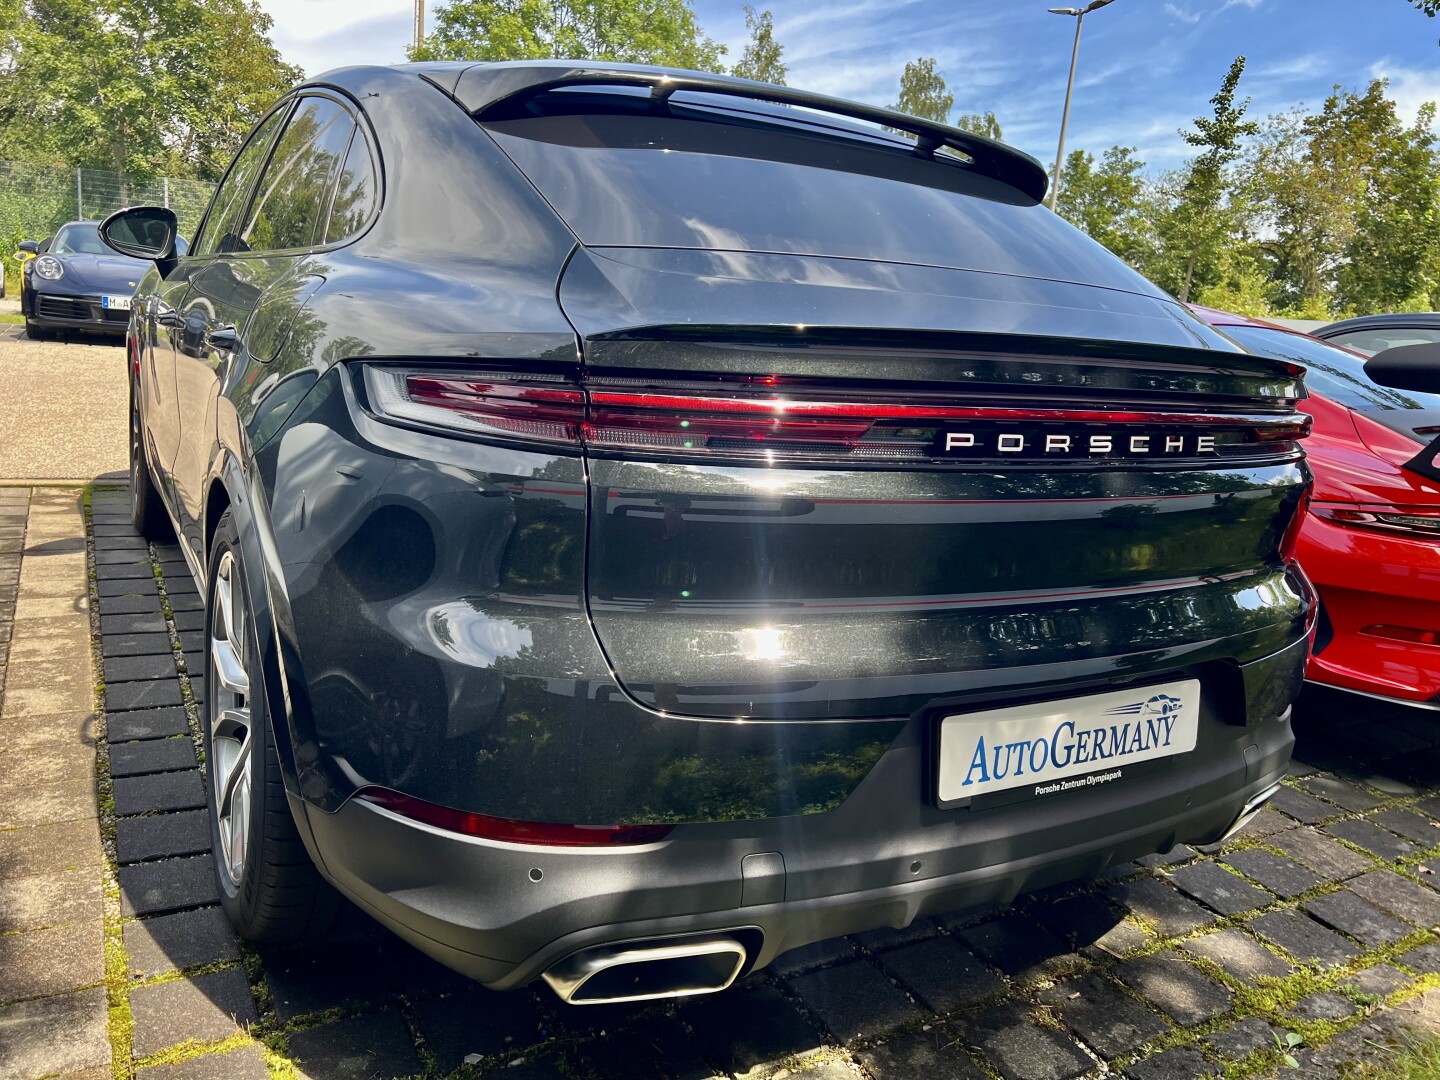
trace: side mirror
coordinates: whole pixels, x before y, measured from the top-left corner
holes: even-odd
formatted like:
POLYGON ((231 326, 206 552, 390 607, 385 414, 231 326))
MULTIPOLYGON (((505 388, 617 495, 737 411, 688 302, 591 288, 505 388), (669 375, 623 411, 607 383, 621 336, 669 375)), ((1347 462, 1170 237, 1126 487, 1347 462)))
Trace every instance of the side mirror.
POLYGON ((1428 342, 1396 347, 1379 352, 1365 362, 1364 369, 1367 376, 1377 384, 1397 389, 1440 394, 1440 343, 1428 342))
POLYGON ((18 243, 18 251, 27 253, 31 255, 35 255, 39 253, 39 242, 32 240, 25 240, 18 243))
POLYGON ((99 227, 100 236, 107 245, 120 253, 134 258, 156 261, 163 274, 167 271, 166 263, 173 264, 176 257, 177 218, 171 210, 161 207, 135 207, 117 211, 105 219, 99 227))

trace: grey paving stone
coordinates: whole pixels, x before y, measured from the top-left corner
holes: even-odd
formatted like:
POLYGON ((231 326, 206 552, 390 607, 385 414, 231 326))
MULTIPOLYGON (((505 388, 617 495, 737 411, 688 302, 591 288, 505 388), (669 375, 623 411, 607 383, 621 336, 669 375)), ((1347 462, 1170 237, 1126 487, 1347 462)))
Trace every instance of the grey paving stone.
POLYGON ((1195 1049, 1188 1047, 1181 1047, 1165 1051, 1128 1067, 1123 1075, 1134 1080, 1193 1080, 1197 1078, 1218 1076, 1221 1071, 1209 1062, 1195 1049))
POLYGON ((189 729, 184 709, 176 707, 135 712, 109 713, 106 719, 107 741, 112 744, 140 740, 164 738, 188 733, 189 729))
POLYGON ((181 705, 182 699, 179 682, 175 676, 167 679, 113 684, 106 684, 105 699, 107 711, 128 711, 181 705))
POLYGON ((938 926, 931 919, 916 919, 909 927, 901 928, 883 927, 853 935, 853 940, 861 947, 873 953, 880 952, 934 937, 938 934, 938 926))
MULTIPOLYGON (((277 1017, 283 1022, 335 1007, 352 1009, 364 1003, 384 1004, 398 994, 437 994, 474 985, 394 937, 385 935, 354 941, 335 941, 275 956, 266 967, 265 976, 277 1017), (372 976, 378 970, 386 973, 381 981, 372 976)), ((565 1015, 583 1018, 584 1023, 607 1014, 603 1006, 569 1008, 565 1015)), ((616 1006, 616 1014, 633 1015, 633 1009, 616 1006)))
POLYGON ((1413 932, 1410 926, 1388 914, 1348 890, 1341 890, 1312 900, 1303 905, 1307 912, 1325 924, 1371 947, 1376 947, 1398 941, 1413 932))
POLYGON ((1242 1061, 1258 1051, 1274 1049, 1276 1045, 1274 1036, 1275 1030, 1269 1023, 1257 1016, 1236 1022, 1202 1040, 1217 1056, 1228 1062, 1242 1061))
POLYGON ((1262 977, 1284 978, 1294 970, 1290 963, 1258 942, 1236 929, 1227 927, 1213 933, 1189 939, 1180 946, 1186 951, 1209 960, 1217 965, 1228 974, 1251 985, 1257 985, 1262 977))
POLYGON ((1301 998, 1290 1010, 1282 1010, 1282 1014, 1298 1021, 1337 1021, 1352 1015, 1356 1010, 1356 1006, 1346 997, 1338 993, 1326 991, 1311 994, 1301 998))
POLYGON ((148 1056, 190 1039, 209 1041, 224 1039, 259 1020, 243 969, 239 967, 136 989, 129 996, 134 1025, 133 1052, 136 1057, 148 1056))
POLYGON ((1268 889, 1287 899, 1297 896, 1322 883, 1324 879, 1310 870, 1290 860, 1261 849, 1246 849, 1226 855, 1223 861, 1239 870, 1268 889))
POLYGON ((823 1045, 821 1038, 784 995, 771 986, 759 989, 715 996, 707 1001, 689 1004, 682 1016, 694 1029, 716 1064, 738 1076, 757 1076, 771 1070, 771 1066, 791 1056, 803 1055, 823 1045))
POLYGON ((1370 792, 1354 784, 1326 773, 1317 773, 1297 781, 1299 786, 1310 793, 1337 805, 1346 810, 1358 812, 1368 810, 1380 805, 1382 800, 1370 792))
POLYGON ((935 1026, 930 1030, 904 1035, 856 1055, 868 1073, 877 1080, 987 1080, 986 1074, 965 1055, 947 1029, 935 1026))
POLYGON ((123 816, 155 811, 199 808, 205 806, 204 789, 198 769, 186 771, 116 779, 114 783, 114 797, 116 813, 123 816))
POLYGON ((1282 785, 1270 801, 1268 805, 1305 824, 1313 824, 1336 816, 1343 811, 1336 807, 1288 785, 1282 785))
POLYGON ((771 973, 782 978, 823 966, 853 959, 856 955, 855 945, 843 938, 836 938, 814 943, 782 953, 770 966, 771 973))
POLYGON ((1413 970, 1418 974, 1440 974, 1440 943, 1433 942, 1422 945, 1403 954, 1394 960, 1397 965, 1413 970))
POLYGON ((1175 847, 1166 852, 1149 855, 1136 860, 1141 866, 1152 869, 1174 866, 1196 857, 1196 850, 1184 844, 1175 847))
POLYGON ((99 610, 102 616, 121 614, 155 614, 161 611, 158 596, 109 596, 99 598, 99 610))
POLYGON ((1418 926, 1432 927, 1440 924, 1440 894, 1388 870, 1378 870, 1351 880, 1349 888, 1372 903, 1397 915, 1418 926))
POLYGON ((117 778, 176 771, 195 768, 197 763, 193 744, 188 737, 122 743, 112 746, 110 753, 110 763, 112 776, 117 778))
POLYGON ((1060 940, 1076 949, 1094 948, 1116 956, 1122 956, 1144 945, 1150 939, 1142 930, 1128 922, 1110 905, 1098 897, 1089 893, 1033 906, 1029 912, 1060 940))
POLYGON ((1065 1024, 1076 1032, 1085 1043, 1104 1057, 1110 1058, 1127 1053, 1170 1030, 1168 1023, 1135 1001, 1098 974, 1063 982, 1041 992, 1040 1001, 1058 1012, 1065 1024))
POLYGON ((107 685, 131 681, 140 681, 158 679, 174 679, 176 672, 175 662, 172 655, 168 653, 156 655, 122 656, 106 658, 103 664, 104 677, 107 685))
POLYGON ((416 1024, 444 1074, 460 1067, 468 1054, 492 1055, 523 1048, 540 1039, 541 1017, 533 998, 524 992, 498 993, 475 987, 442 998, 425 1000, 415 1006, 416 1024))
POLYGON ((919 998, 926 1007, 937 1013, 947 1013, 1002 991, 1005 985, 1000 978, 950 937, 913 944, 884 954, 877 958, 885 970, 919 998))
POLYGON ((1440 827, 1427 816, 1406 808, 1389 808, 1369 815, 1369 819, 1427 849, 1440 845, 1440 827))
POLYGON ((96 1068, 109 1069, 111 1060, 108 1026, 109 1012, 105 988, 98 987, 74 993, 26 1001, 0 1008, 0 1076, 25 1079, 69 1073, 96 1068))
POLYGON ((203 611, 203 602, 197 593, 191 592, 167 592, 167 600, 173 612, 182 612, 203 611))
POLYGON ((74 924, 0 936, 0 1002, 61 994, 99 983, 104 980, 103 929, 100 920, 88 919, 74 924))
POLYGON ((83 920, 95 920, 97 924, 103 914, 100 867, 96 866, 82 866, 77 868, 42 874, 33 874, 0 882, 0 934, 37 930, 83 920))
POLYGON ((100 619, 102 634, 107 635, 113 634, 128 635, 166 632, 167 628, 164 618, 160 615, 138 614, 122 614, 110 616, 102 615, 100 619))
POLYGON ((1353 819, 1331 823, 1324 830, 1331 835, 1349 842, 1387 861, 1392 861, 1421 852, 1422 848, 1369 821, 1353 819))
POLYGON ((148 915, 218 902, 213 865, 209 854, 197 857, 150 862, 120 867, 118 871, 123 915, 148 915))
POLYGON ((149 816, 120 818, 117 822, 117 861, 122 865, 156 859, 204 853, 211 849, 211 835, 207 810, 193 810, 149 816))
POLYGON ((168 632, 163 629, 163 619, 161 619, 162 626, 159 632, 126 633, 110 632, 103 633, 101 646, 102 656, 109 657, 152 655, 162 655, 168 657, 172 654, 172 645, 168 632))
POLYGON ((270 1071, 258 1046, 248 1045, 227 1052, 208 1054, 173 1064, 158 1065, 137 1070, 137 1080, 269 1080, 270 1071))
POLYGON ((1069 1080, 1089 1070, 1093 1063, 1070 1038, 1053 1029, 1041 1026, 1028 1016, 1023 1006, 1015 1003, 993 1007, 952 1020, 952 1024, 965 1045, 981 1056, 1009 1080, 1069 1080))
POLYGON ((202 631, 205 624, 203 611, 176 611, 173 616, 173 622, 177 631, 202 631))
POLYGON ((875 1038, 922 1015, 910 1000, 875 968, 864 960, 826 969, 788 980, 788 984, 809 1009, 840 1042, 846 1043, 859 1038, 875 1038))
POLYGON ((1410 985, 1411 979, 1390 964, 1379 964, 1363 970, 1344 982, 1342 986, 1352 988, 1372 997, 1383 998, 1394 992, 1410 985))
POLYGON ((1026 978, 1041 976, 1059 959, 1072 955, 1065 944, 1036 924, 1032 918, 1018 914, 1012 914, 954 931, 954 935, 978 956, 1011 977, 1026 978))
POLYGON ((1156 927, 1161 934, 1168 937, 1188 933, 1216 922, 1216 916, 1182 895, 1170 886, 1154 878, 1146 877, 1133 881, 1110 885, 1104 893, 1123 909, 1133 912, 1156 927))
POLYGON ((51 873, 68 867, 79 866, 99 867, 104 859, 98 822, 93 820, 78 820, 26 828, 0 831, 0 881, 9 881, 29 875, 51 873))
POLYGON ((1251 884, 1243 878, 1208 860, 1174 868, 1165 875, 1184 892, 1224 915, 1232 915, 1262 907, 1273 901, 1273 896, 1251 884))
POLYGON ((1328 965, 1343 964, 1360 955, 1361 950, 1350 942, 1316 922, 1292 910, 1284 910, 1265 914, 1251 920, 1247 925, 1262 938, 1281 947, 1301 962, 1328 965))
POLYGON ((94 560, 97 566, 112 565, 136 565, 151 566, 148 554, 138 554, 134 549, 117 549, 109 546, 102 548, 97 544, 94 560))
POLYGON ((1231 992, 1204 974, 1181 954, 1170 949, 1153 955, 1122 962, 1115 969, 1115 974, 1149 1003, 1184 1025, 1194 1025, 1220 1016, 1230 1008, 1231 992))
POLYGON ((205 964, 238 959, 240 954, 233 929, 220 907, 207 907, 178 913, 126 922, 123 927, 123 937, 132 975, 146 977, 205 964))
POLYGON ((1271 837, 1268 842, 1296 860, 1330 879, 1341 880, 1358 875, 1374 868, 1374 864, 1363 856, 1324 836, 1311 829, 1296 829, 1271 837))
MULTIPOLYGON (((606 1028, 604 1034, 581 1045, 574 1061, 575 1071, 598 1077, 663 1077, 667 1080, 718 1080, 719 1073, 702 1055, 693 1036, 678 1020, 648 1010, 639 1019, 606 1028)), ((802 1068, 791 1076, 804 1076, 810 1071, 802 1068)), ((853 1072, 840 1080, 855 1080, 853 1072)))
POLYGON ((158 592, 157 585, 148 567, 139 565, 119 566, 102 566, 97 567, 97 579, 95 585, 97 593, 100 597, 130 595, 156 596, 158 592))

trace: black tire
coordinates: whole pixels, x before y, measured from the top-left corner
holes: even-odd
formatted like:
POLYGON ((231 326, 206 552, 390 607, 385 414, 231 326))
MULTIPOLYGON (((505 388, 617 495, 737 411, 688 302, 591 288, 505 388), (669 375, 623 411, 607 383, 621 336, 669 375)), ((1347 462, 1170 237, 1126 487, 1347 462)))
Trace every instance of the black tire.
POLYGON ((32 340, 41 341, 52 340, 54 336, 53 332, 39 327, 30 321, 26 319, 25 328, 27 337, 32 340))
POLYGON ((129 476, 130 474, 132 524, 138 533, 147 540, 160 541, 168 539, 171 533, 169 521, 152 477, 144 444, 142 423, 137 388, 132 384, 130 400, 129 476))
POLYGON ((231 512, 227 510, 219 521, 208 564, 205 682, 206 700, 202 708, 207 795, 213 855, 221 905, 239 935, 256 945, 285 945, 327 936, 340 906, 340 896, 322 879, 300 839, 288 803, 273 740, 260 666, 254 620, 250 609, 238 535, 231 512), (215 755, 217 740, 235 763, 228 776, 249 763, 248 792, 240 811, 231 797, 232 819, 246 821, 247 835, 238 859, 223 840, 216 788, 226 774, 223 761, 215 755), (212 644, 227 622, 218 592, 228 580, 239 623, 240 657, 249 692, 239 696, 221 682, 212 644), (216 726, 222 712, 237 713, 248 709, 248 727, 243 742, 235 737, 235 724, 216 726))

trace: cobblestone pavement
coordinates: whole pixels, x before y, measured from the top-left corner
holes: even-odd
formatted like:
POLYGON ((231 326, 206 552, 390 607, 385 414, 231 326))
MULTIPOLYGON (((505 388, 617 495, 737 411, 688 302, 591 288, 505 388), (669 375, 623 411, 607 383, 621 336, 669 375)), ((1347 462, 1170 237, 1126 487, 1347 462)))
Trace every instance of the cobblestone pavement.
MULTIPOLYGON (((1407 1028, 1440 1029, 1440 916, 1440 715, 1315 692, 1301 706, 1299 761, 1280 798, 1221 850, 1180 849, 1113 870, 1103 881, 1049 890, 1003 910, 969 912, 801 949, 724 995, 647 1007, 563 1007, 544 987, 493 995, 444 970, 377 928, 298 952, 260 956, 237 944, 216 904, 193 712, 202 672, 200 600, 174 546, 147 546, 130 531, 122 491, 95 491, 90 598, 104 685, 99 746, 85 743, 87 700, 66 711, 71 722, 30 734, 22 783, 29 794, 73 784, 28 817, 0 819, 0 1003, 0 1077, 112 1075, 155 1080, 304 1077, 704 1078, 719 1077, 1056 1080, 1117 1074, 1144 1079, 1279 1073, 1278 1035, 1300 1034, 1302 1076, 1339 1076, 1407 1028), (61 760, 80 759, 71 742, 98 758, 103 863, 97 868, 94 814, 61 760), (63 873, 104 885, 101 899, 69 901, 47 878, 63 873), (90 1056, 60 1057, 57 1031, 90 1047, 90 1056), (73 797, 73 818, 43 810, 73 797)), ((64 667, 29 667, 12 654, 0 738, 0 811, 16 787, 15 732, 31 721, 27 680, 74 671, 86 647, 66 629, 64 667)), ((51 533, 35 530, 38 508, 58 527, 73 519, 73 495, 34 495, 14 633, 28 665, 62 653, 30 647, 29 568, 51 533)), ((16 497, 0 494, 0 606, 11 574, 16 497)))

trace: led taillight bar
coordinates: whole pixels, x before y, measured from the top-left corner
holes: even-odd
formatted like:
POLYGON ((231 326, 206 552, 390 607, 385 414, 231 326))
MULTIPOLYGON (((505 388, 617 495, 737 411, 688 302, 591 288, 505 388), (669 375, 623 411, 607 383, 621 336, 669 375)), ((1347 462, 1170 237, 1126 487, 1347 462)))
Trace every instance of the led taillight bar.
POLYGON ((524 821, 467 812, 431 803, 383 787, 364 787, 353 798, 385 809, 402 817, 447 831, 484 839, 527 845, 584 847, 636 846, 658 842, 668 836, 675 825, 651 825, 592 826, 524 821))
POLYGON ((1378 505, 1370 505, 1350 507, 1312 504, 1309 512, 1319 518, 1339 525, 1406 535, 1412 537, 1440 541, 1440 508, 1431 507, 1409 508, 1378 505))
POLYGON ((450 374, 365 365, 366 392, 375 411, 395 419, 605 449, 668 450, 687 452, 771 453, 777 451, 843 451, 880 456, 925 456, 935 428, 966 422, 1096 428, 1110 425, 1145 426, 1156 432, 1207 429, 1268 443, 1294 441, 1308 433, 1309 418, 1300 412, 1286 415, 978 406, 772 395, 748 397, 726 392, 616 389, 599 384, 582 387, 559 376, 503 374, 450 374))

